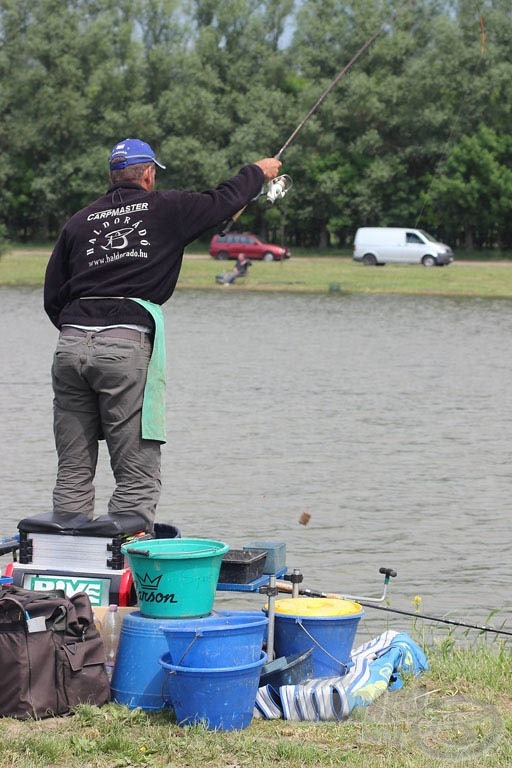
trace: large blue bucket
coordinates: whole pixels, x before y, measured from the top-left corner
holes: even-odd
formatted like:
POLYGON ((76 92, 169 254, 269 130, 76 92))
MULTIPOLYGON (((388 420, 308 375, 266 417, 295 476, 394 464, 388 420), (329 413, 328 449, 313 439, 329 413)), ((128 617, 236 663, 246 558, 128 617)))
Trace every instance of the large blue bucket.
POLYGON ((263 614, 233 613, 220 613, 194 620, 184 620, 168 621, 160 627, 166 639, 171 663, 178 666, 195 667, 214 667, 219 668, 245 665, 257 661, 261 655, 264 636, 268 620, 263 614))
POLYGON ((111 683, 111 696, 113 701, 126 706, 131 709, 139 708, 150 711, 157 711, 168 707, 169 703, 166 697, 165 687, 167 675, 159 663, 159 659, 167 650, 167 644, 162 628, 166 622, 156 621, 143 616, 137 611, 125 616, 122 624, 116 662, 111 683))
POLYGON ((321 598, 291 598, 275 601, 275 623, 274 644, 276 656, 289 656, 293 654, 302 653, 313 647, 312 664, 314 678, 345 675, 352 665, 351 651, 359 622, 364 613, 360 604, 346 600, 332 600, 321 598))
POLYGON ((182 726, 201 724, 211 730, 229 731, 244 729, 251 724, 261 670, 267 658, 265 653, 261 653, 260 658, 256 661, 246 665, 222 668, 194 668, 177 666, 170 663, 169 654, 164 654, 160 660, 163 669, 168 670, 168 690, 177 723, 182 726))

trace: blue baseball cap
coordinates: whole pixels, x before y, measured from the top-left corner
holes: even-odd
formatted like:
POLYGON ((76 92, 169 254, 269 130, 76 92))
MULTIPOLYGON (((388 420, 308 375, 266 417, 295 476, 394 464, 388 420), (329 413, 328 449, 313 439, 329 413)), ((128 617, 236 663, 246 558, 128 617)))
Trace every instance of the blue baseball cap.
POLYGON ((154 152, 149 144, 140 140, 128 138, 117 143, 111 152, 109 162, 110 170, 120 170, 132 165, 143 163, 152 162, 164 170, 165 166, 158 161, 154 152))

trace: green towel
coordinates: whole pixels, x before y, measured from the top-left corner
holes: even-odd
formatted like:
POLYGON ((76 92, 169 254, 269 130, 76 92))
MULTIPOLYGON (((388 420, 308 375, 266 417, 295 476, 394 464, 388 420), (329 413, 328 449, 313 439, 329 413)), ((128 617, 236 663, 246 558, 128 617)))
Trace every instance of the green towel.
POLYGON ((142 408, 142 439, 154 440, 164 443, 166 442, 166 361, 165 326, 162 307, 152 302, 132 297, 132 300, 143 306, 153 318, 155 327, 154 332, 153 349, 148 368, 142 408))

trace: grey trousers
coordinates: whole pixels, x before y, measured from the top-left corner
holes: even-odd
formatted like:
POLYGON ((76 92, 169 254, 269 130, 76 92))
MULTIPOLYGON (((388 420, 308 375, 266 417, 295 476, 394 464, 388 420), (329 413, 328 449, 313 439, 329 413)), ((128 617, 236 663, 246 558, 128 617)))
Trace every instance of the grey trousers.
POLYGON ((93 519, 95 497, 94 480, 98 456, 98 443, 103 437, 106 441, 116 485, 107 510, 109 515, 138 514, 150 523, 154 520, 161 487, 160 470, 160 442, 151 440, 143 440, 141 436, 141 415, 143 394, 151 351, 151 341, 142 333, 140 341, 103 337, 90 332, 85 336, 60 336, 53 359, 52 376, 54 395, 54 431, 58 462, 57 480, 53 493, 53 509, 56 514, 70 515, 81 513, 93 519))

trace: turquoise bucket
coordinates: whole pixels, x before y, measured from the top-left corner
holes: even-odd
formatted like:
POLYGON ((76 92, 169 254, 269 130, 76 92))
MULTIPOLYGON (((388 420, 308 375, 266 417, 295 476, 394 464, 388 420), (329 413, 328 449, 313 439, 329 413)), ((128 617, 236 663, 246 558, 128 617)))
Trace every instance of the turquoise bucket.
POLYGON ((111 682, 111 697, 114 702, 124 705, 131 709, 139 708, 149 711, 156 711, 168 708, 169 704, 165 690, 167 675, 159 663, 159 659, 167 650, 167 644, 162 628, 166 623, 143 617, 138 610, 124 617, 121 629, 116 661, 111 682))
POLYGON ((208 615, 212 610, 223 555, 229 550, 229 545, 219 541, 195 538, 143 540, 128 542, 121 547, 121 553, 127 557, 134 581, 140 610, 142 615, 149 618, 168 619, 200 617, 208 615))
POLYGON ((195 668, 173 665, 170 661, 169 654, 164 654, 159 663, 168 673, 168 682, 167 689, 177 722, 181 726, 202 724, 210 730, 229 731, 247 728, 252 720, 261 669, 266 661, 266 654, 262 652, 258 660, 249 664, 223 668, 195 668))
POLYGON ((167 642, 170 662, 178 666, 197 667, 215 667, 219 668, 245 665, 257 661, 261 655, 264 637, 268 621, 267 617, 262 614, 256 616, 242 612, 240 614, 232 613, 221 613, 193 620, 180 619, 166 622, 161 628, 167 642))

